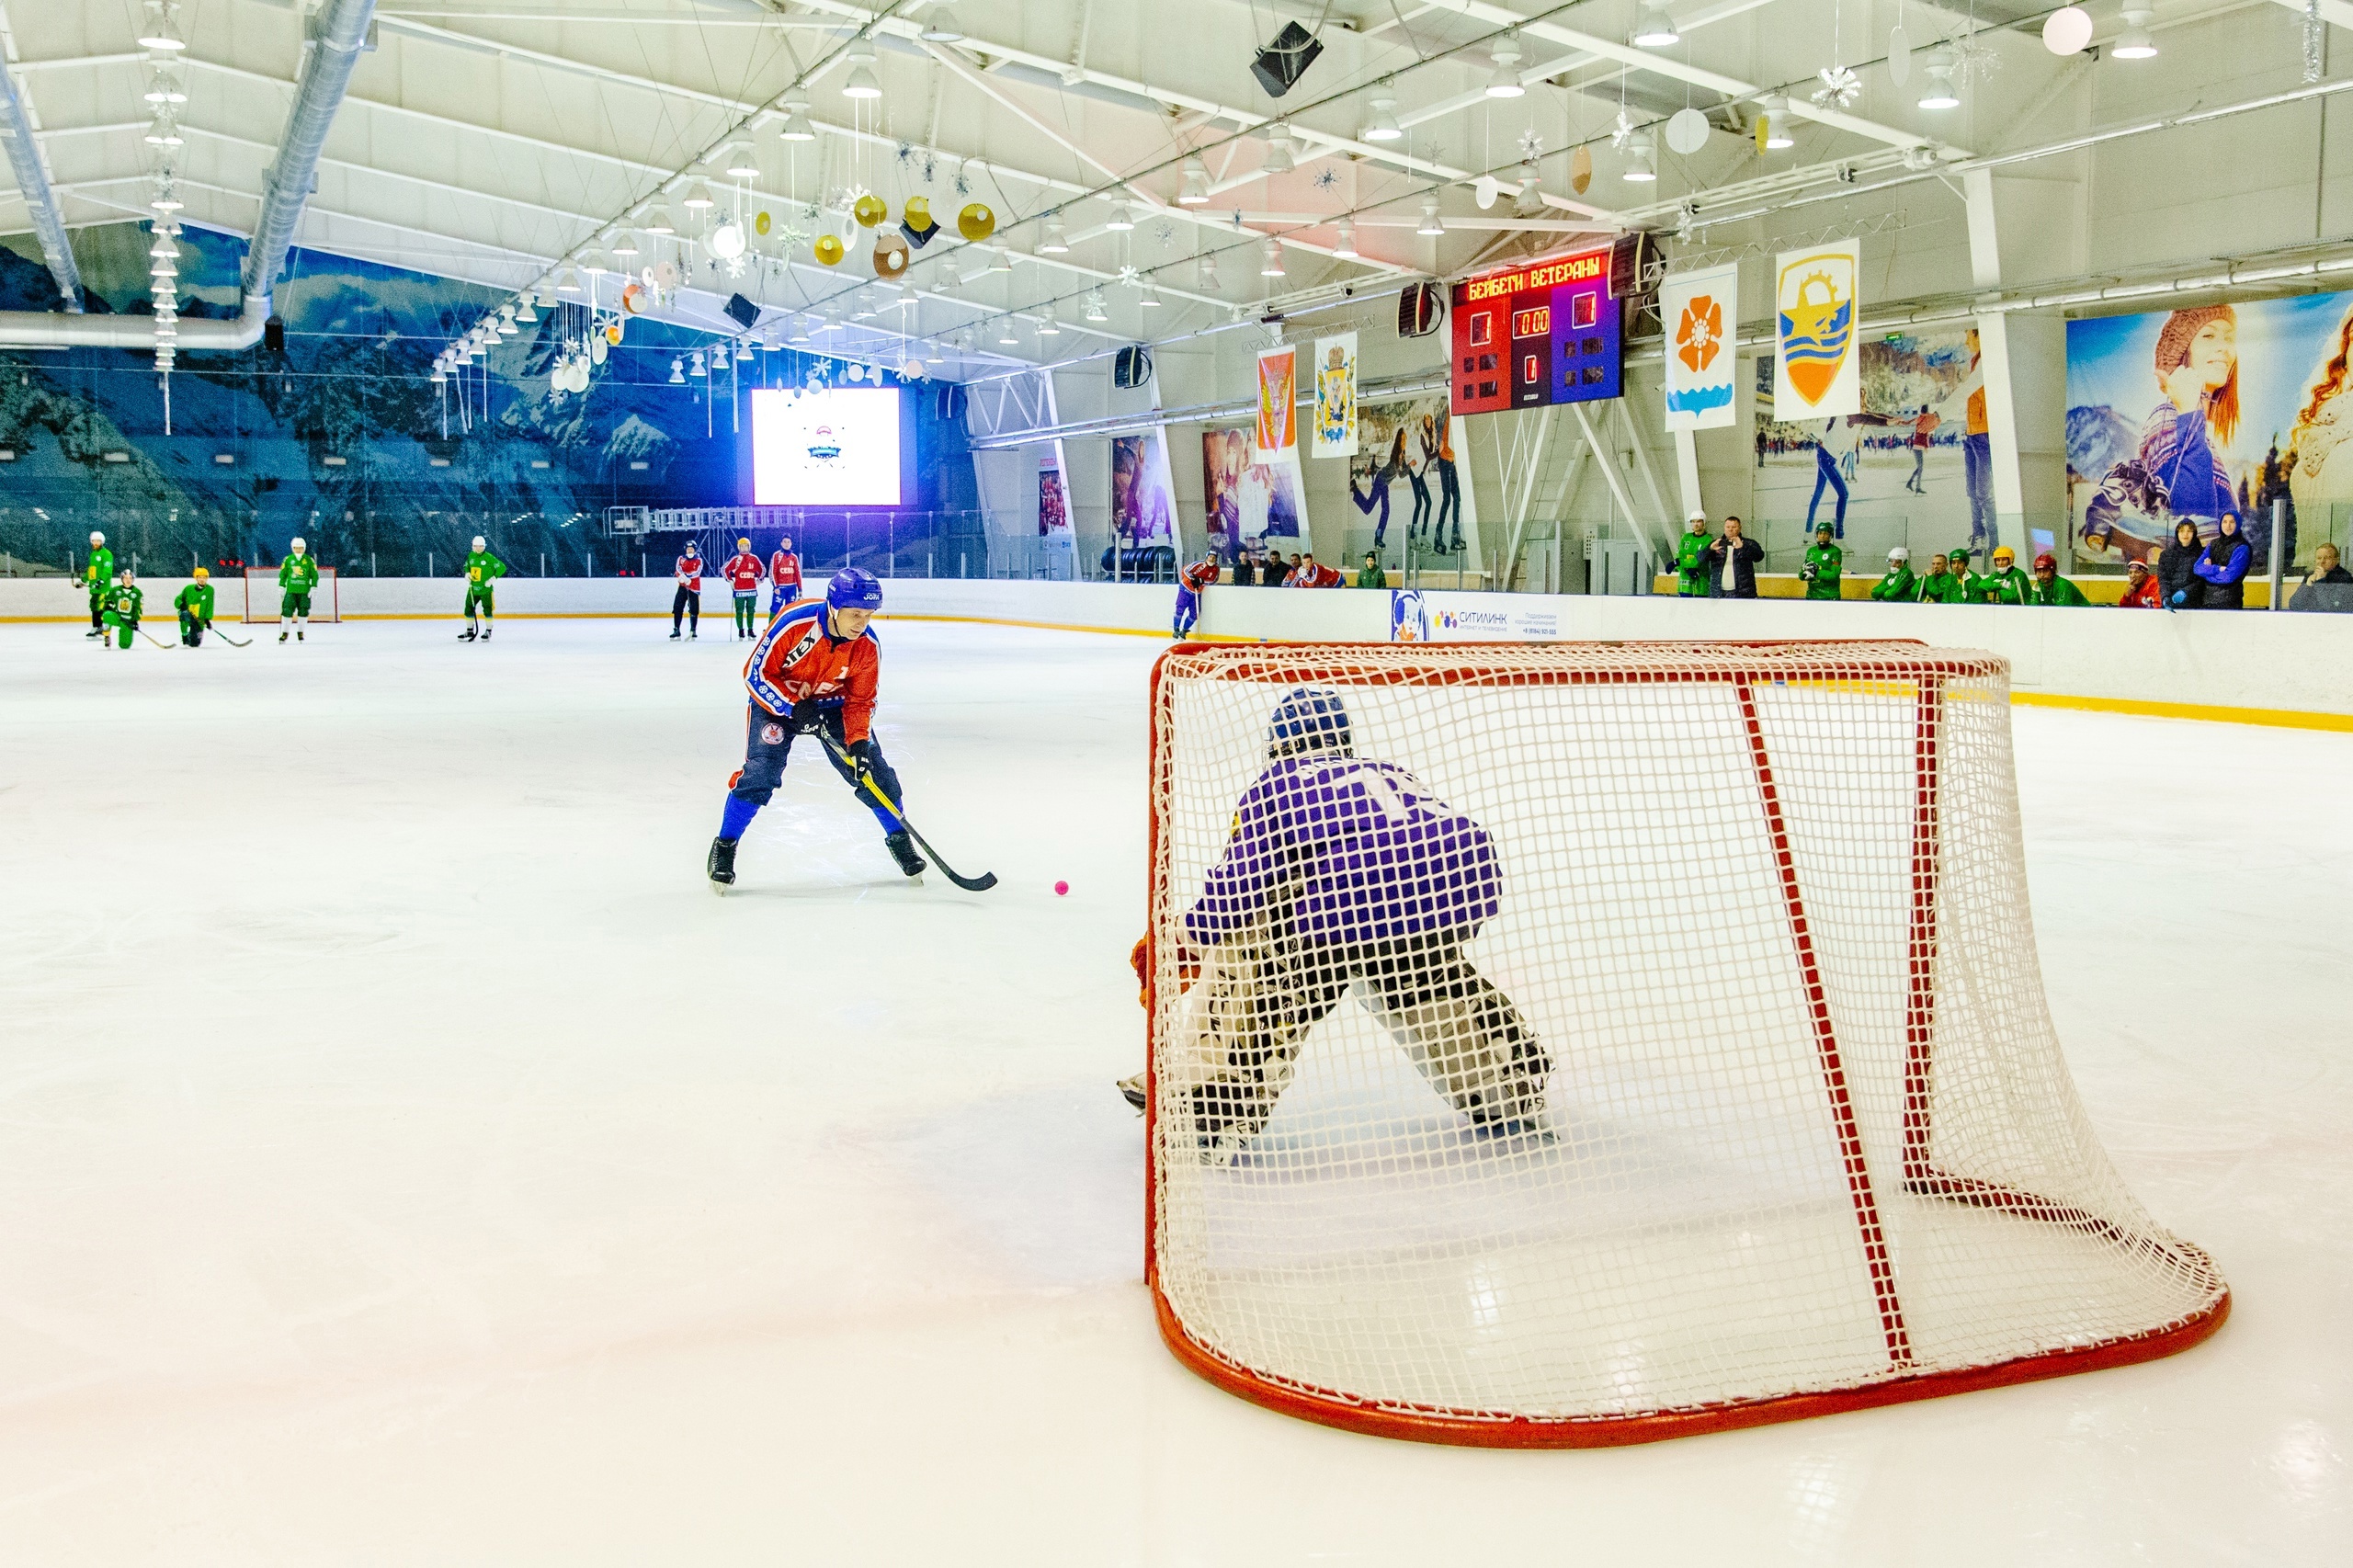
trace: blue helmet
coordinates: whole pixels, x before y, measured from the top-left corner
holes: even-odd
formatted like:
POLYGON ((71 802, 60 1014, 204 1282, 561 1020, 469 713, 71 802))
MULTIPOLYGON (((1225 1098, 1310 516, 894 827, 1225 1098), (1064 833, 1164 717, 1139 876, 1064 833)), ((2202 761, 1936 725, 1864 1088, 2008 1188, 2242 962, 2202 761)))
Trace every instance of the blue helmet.
POLYGON ((862 569, 847 567, 834 574, 828 585, 825 597, 828 607, 837 609, 878 610, 884 600, 881 582, 871 574, 862 569))
POLYGON ((1319 749, 1332 749, 1346 753, 1351 748, 1350 720, 1338 694, 1327 689, 1302 687, 1292 690, 1274 710, 1268 733, 1268 756, 1280 757, 1319 749))

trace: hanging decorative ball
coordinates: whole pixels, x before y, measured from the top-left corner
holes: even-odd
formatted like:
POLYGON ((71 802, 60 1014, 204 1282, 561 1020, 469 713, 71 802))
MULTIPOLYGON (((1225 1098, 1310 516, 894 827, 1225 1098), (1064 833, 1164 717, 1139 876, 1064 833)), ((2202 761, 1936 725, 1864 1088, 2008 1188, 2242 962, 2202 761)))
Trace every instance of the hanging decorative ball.
POLYGON ((680 273, 676 264, 665 258, 655 263, 651 269, 653 281, 656 287, 665 290, 676 288, 680 279, 680 273))
POLYGON ((1690 155, 1699 152, 1708 143, 1710 127, 1706 116, 1696 108, 1686 107, 1670 117, 1665 129, 1665 140, 1670 149, 1678 154, 1690 155))
POLYGON ((888 207, 878 196, 869 193, 859 197, 853 206, 852 212, 855 219, 862 227, 874 228, 888 216, 888 207))
POLYGON ((631 314, 641 313, 646 307, 646 290, 641 283, 632 282, 624 288, 621 296, 621 304, 624 311, 631 314))
POLYGON ((813 244, 813 254, 819 262, 829 267, 838 265, 846 254, 843 243, 839 237, 829 233, 819 235, 813 244))
POLYGON ((879 278, 894 278, 906 272, 911 257, 910 247, 903 237, 893 233, 878 235, 873 248, 871 260, 874 272, 879 278))
POLYGON ((588 342, 588 360, 593 365, 600 366, 607 361, 610 339, 615 334, 615 329, 608 329, 605 333, 593 335, 588 342))
POLYGON ((977 243, 985 240, 994 233, 996 222, 995 215, 987 205, 977 201, 967 204, 960 212, 957 220, 959 233, 967 242, 977 243))
POLYGON ((1574 150, 1571 157, 1570 182, 1573 190, 1579 195, 1586 193, 1589 187, 1593 176, 1593 164, 1589 149, 1581 144, 1574 150))
POLYGON ((754 221, 754 230, 759 236, 766 236, 770 233, 772 225, 771 214, 764 210, 757 213, 754 221))
POLYGON ((620 320, 615 320, 604 328, 603 338, 607 346, 615 347, 620 346, 624 336, 624 323, 620 320))
POLYGON ((929 211, 927 198, 918 195, 908 199, 903 205, 903 221, 909 226, 917 230, 929 228, 932 222, 929 211))

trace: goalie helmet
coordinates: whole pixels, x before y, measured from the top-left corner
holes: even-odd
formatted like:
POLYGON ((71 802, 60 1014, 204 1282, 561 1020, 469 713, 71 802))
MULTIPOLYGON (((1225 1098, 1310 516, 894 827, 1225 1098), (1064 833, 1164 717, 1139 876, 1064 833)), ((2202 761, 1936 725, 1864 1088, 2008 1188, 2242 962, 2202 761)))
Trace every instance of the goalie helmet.
POLYGON ((472 541, 472 549, 476 551, 483 551, 486 550, 486 537, 476 535, 472 541))
POLYGON ((1292 690, 1277 707, 1270 721, 1267 751, 1272 759, 1320 749, 1332 749, 1347 754, 1351 748, 1350 719, 1338 693, 1325 689, 1302 687, 1292 690))

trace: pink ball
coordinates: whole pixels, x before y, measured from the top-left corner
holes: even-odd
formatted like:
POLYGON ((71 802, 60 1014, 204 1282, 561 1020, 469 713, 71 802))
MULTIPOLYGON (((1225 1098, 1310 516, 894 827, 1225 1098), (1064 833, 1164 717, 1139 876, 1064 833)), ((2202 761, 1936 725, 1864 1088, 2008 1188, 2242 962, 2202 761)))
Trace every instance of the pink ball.
POLYGON ((1053 885, 1053 891, 1057 896, 1066 896, 1069 891, 1069 883, 1065 881, 1057 881, 1053 885))

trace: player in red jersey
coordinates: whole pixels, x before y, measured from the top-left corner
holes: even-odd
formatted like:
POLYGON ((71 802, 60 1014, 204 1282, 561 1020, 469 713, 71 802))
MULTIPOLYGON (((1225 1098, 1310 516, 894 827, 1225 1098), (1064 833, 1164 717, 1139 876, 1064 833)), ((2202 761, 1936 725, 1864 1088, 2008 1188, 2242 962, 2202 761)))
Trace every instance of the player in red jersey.
POLYGON ((751 552, 751 540, 747 538, 738 538, 738 552, 727 561, 721 571, 732 588, 735 632, 739 639, 756 635, 756 619, 758 586, 767 570, 758 557, 751 552))
POLYGON ((1201 596, 1219 581, 1220 566, 1213 548, 1202 560, 1185 568, 1181 574, 1176 603, 1173 631, 1176 637, 1181 639, 1188 635, 1198 619, 1201 606, 1201 596))
POLYGON ((676 585, 674 595, 672 640, 679 640, 682 615, 690 620, 689 637, 699 637, 699 593, 706 564, 695 542, 689 539, 674 567, 674 580, 676 585))
POLYGON ((868 623, 882 602, 881 585, 870 572, 847 567, 831 578, 824 599, 798 601, 771 621, 745 665, 745 680, 750 700, 745 761, 731 778, 722 825, 707 857, 707 876, 722 889, 734 881, 734 857, 743 831, 778 787, 795 737, 806 733, 828 734, 844 755, 826 749, 836 772, 856 790, 883 827, 886 846, 906 877, 915 878, 926 869, 902 818, 876 800, 869 779, 891 803, 904 804, 899 779, 870 733, 879 684, 879 642, 868 623))
POLYGON ((769 613, 772 619, 788 605, 800 597, 802 580, 801 562, 793 549, 792 540, 788 536, 783 538, 769 562, 769 578, 772 587, 769 613))

